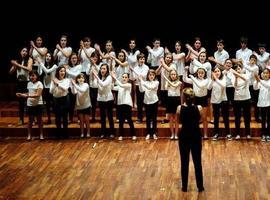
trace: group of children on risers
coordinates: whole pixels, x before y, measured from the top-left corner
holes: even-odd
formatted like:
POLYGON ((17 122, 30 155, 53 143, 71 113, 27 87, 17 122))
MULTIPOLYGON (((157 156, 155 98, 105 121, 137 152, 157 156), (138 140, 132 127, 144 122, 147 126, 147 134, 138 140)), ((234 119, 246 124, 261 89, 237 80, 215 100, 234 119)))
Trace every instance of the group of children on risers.
POLYGON ((68 117, 73 121, 74 109, 76 110, 80 121, 81 137, 84 137, 84 123, 86 127, 86 137, 90 137, 90 111, 92 115, 92 121, 95 121, 97 101, 100 109, 101 125, 100 138, 107 136, 113 138, 115 134, 113 116, 114 98, 117 99, 117 117, 119 121, 119 140, 123 140, 123 125, 126 119, 129 124, 133 140, 136 140, 132 115, 132 108, 135 104, 137 108, 137 123, 143 123, 143 107, 145 107, 147 132, 146 137, 147 141, 151 136, 157 140, 157 115, 159 98, 166 107, 166 114, 170 123, 171 139, 178 139, 178 131, 179 125, 176 112, 177 106, 181 104, 181 92, 183 88, 192 85, 195 95, 195 104, 202 106, 203 135, 207 139, 207 111, 209 107, 208 96, 213 107, 214 123, 214 133, 213 140, 217 140, 220 136, 219 127, 219 121, 220 109, 222 114, 227 137, 230 141, 233 137, 230 131, 229 122, 229 107, 233 106, 235 118, 235 139, 240 139, 240 125, 242 112, 244 117, 246 137, 250 139, 251 102, 255 103, 254 107, 256 120, 262 123, 262 141, 270 140, 270 76, 268 62, 269 56, 262 43, 259 47, 259 55, 247 48, 247 38, 241 38, 241 48, 236 53, 236 59, 230 59, 228 53, 224 49, 224 40, 217 41, 217 50, 213 57, 207 57, 206 51, 201 45, 200 38, 195 38, 194 46, 186 45, 188 51, 187 56, 181 49, 181 44, 178 40, 175 44, 175 52, 171 53, 168 49, 161 47, 159 39, 154 39, 153 47, 145 46, 148 53, 147 61, 149 68, 145 63, 145 55, 136 48, 136 40, 130 40, 128 52, 122 48, 117 57, 113 49, 112 41, 106 41, 106 51, 102 52, 100 46, 96 44, 92 48, 90 38, 86 37, 80 43, 78 54, 72 52, 72 48, 67 46, 67 36, 62 36, 52 55, 43 44, 42 37, 37 37, 35 42, 31 41, 30 51, 25 47, 21 49, 19 59, 10 61, 12 65, 10 72, 17 72, 17 94, 19 101, 20 124, 23 124, 24 101, 27 97, 27 104, 29 117, 28 134, 28 139, 31 139, 31 130, 34 117, 37 117, 40 130, 40 139, 43 139, 42 128, 42 105, 44 99, 47 109, 48 123, 51 123, 51 108, 53 104, 55 115, 55 122, 61 136, 67 137, 68 117), (110 129, 106 131, 106 114, 109 120, 110 129), (210 61, 216 64, 213 68, 210 61))

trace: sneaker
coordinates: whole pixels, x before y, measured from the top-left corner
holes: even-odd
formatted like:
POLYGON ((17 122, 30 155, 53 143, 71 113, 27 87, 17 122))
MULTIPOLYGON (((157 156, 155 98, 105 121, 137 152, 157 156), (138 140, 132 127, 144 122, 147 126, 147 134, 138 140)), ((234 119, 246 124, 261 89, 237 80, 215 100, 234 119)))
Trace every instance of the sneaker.
POLYGON ((174 138, 176 140, 178 140, 178 136, 176 134, 174 138))
POLYGON ((42 135, 40 135, 40 140, 44 140, 44 136, 42 135))
POLYGON ((204 141, 205 140, 208 140, 208 136, 204 135, 206 136, 203 136, 204 141))
POLYGON ((174 134, 172 134, 170 138, 172 141, 174 138, 174 134))
POLYGON ((136 124, 142 124, 142 120, 139 120, 139 118, 136 122, 136 124))
POLYGON ((110 139, 114 139, 115 135, 114 137, 114 134, 112 134, 108 137, 110 137, 110 139))
POLYGON ((100 137, 100 139, 103 139, 105 136, 102 134, 100 137))
POLYGON ((251 139, 251 135, 247 135, 247 139, 251 139))
POLYGON ((230 141, 234 139, 233 138, 231 134, 229 134, 225 137, 228 138, 226 139, 230 141))
POLYGON ((240 138, 240 135, 238 135, 234 138, 237 140, 241 139, 240 138))
POLYGON ((144 139, 149 140, 150 138, 150 134, 147 134, 146 138, 144 139))
POLYGON ((153 134, 153 139, 157 140, 158 138, 156 134, 153 134))
POLYGON ((116 119, 116 123, 119 123, 119 119, 116 119))
POLYGON ((262 142, 266 142, 267 141, 266 136, 263 135, 261 139, 262 142))
POLYGON ((137 137, 136 136, 132 136, 132 140, 137 140, 137 137))
POLYGON ((80 137, 83 138, 84 137, 84 133, 81 133, 80 137))
POLYGON ((31 140, 31 136, 30 133, 27 137, 27 141, 30 141, 31 140))
POLYGON ((120 135, 118 138, 119 141, 122 141, 123 139, 122 135, 121 137, 120 135))
POLYGON ((126 118, 125 123, 128 123, 128 120, 126 118))
POLYGON ((266 136, 267 143, 268 142, 270 141, 270 136, 266 136))
POLYGON ((87 133, 86 137, 88 138, 92 137, 90 135, 90 133, 87 133))
POLYGON ((219 136, 218 134, 215 134, 212 139, 213 141, 217 141, 219 136))
POLYGON ((165 119, 164 118, 161 122, 161 124, 164 124, 169 122, 169 120, 165 119))

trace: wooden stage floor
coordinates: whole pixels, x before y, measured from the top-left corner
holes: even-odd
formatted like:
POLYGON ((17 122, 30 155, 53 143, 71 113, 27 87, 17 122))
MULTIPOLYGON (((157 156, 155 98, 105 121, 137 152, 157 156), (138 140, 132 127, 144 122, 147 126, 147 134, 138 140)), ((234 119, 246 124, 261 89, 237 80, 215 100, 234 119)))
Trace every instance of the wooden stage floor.
POLYGON ((270 143, 263 143, 258 140, 222 141, 215 142, 208 140, 203 142, 203 165, 205 192, 198 193, 195 182, 193 164, 190 164, 189 184, 187 194, 180 191, 180 175, 178 143, 167 139, 151 140, 146 142, 143 138, 133 143, 130 139, 120 142, 113 140, 99 140, 95 138, 85 140, 53 140, 25 142, 21 140, 0 139, 0 199, 107 199, 132 199, 136 200, 145 199, 196 199, 231 200, 270 199, 270 143), (96 147, 92 148, 96 141, 96 147))

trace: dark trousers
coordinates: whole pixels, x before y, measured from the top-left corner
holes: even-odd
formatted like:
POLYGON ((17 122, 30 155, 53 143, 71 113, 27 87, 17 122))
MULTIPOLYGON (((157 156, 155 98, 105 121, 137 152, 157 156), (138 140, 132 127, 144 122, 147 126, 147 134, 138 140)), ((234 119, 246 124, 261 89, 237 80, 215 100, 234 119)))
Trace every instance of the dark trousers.
POLYGON ((250 106, 250 100, 244 100, 242 101, 234 101, 234 106, 235 124, 236 131, 235 133, 236 135, 240 135, 240 130, 241 116, 243 110, 244 123, 245 125, 245 133, 246 135, 250 135, 250 123, 251 119, 250 106))
POLYGON ((213 109, 214 121, 214 134, 219 134, 219 125, 220 109, 221 111, 225 127, 225 130, 227 135, 230 134, 229 121, 229 105, 227 101, 224 101, 218 104, 212 104, 213 109))
POLYGON ((259 108, 257 106, 258 100, 259 90, 254 90, 253 86, 250 86, 249 88, 251 96, 251 106, 254 107, 254 115, 256 120, 258 120, 260 115, 259 108))
POLYGON ((113 100, 105 102, 100 101, 98 102, 99 104, 101 119, 101 135, 106 135, 114 134, 114 130, 113 113, 113 100), (110 128, 110 134, 107 132, 106 131, 106 112, 108 117, 110 128))
POLYGON ((123 134, 123 125, 126 119, 127 119, 128 122, 130 127, 130 132, 132 136, 135 136, 134 123, 133 125, 132 116, 132 107, 128 105, 118 105, 119 119, 119 136, 122 136, 123 134))
MULTIPOLYGON (((24 121, 24 114, 25 110, 26 98, 24 98, 18 97, 19 107, 19 116, 20 120, 22 120, 23 123, 24 121)), ((19 93, 27 93, 28 91, 27 87, 28 81, 17 81, 17 86, 16 91, 19 93)))
POLYGON ((97 101, 98 88, 90 88, 90 94, 92 109, 91 107, 92 111, 92 120, 95 120, 96 113, 97 101))
POLYGON ((69 89, 69 94, 68 92, 69 98, 69 113, 68 111, 69 115, 69 119, 72 123, 73 120, 75 107, 76 99, 76 94, 74 94, 72 93, 70 87, 69 89))
POLYGON ((269 136, 270 136, 270 106, 268 107, 261 107, 261 116, 262 120, 261 124, 262 128, 262 135, 269 136))
POLYGON ((140 86, 136 86, 136 90, 137 106, 137 119, 142 121, 143 117, 143 108, 144 102, 143 104, 144 96, 144 92, 140 92, 139 87, 140 86))
POLYGON ((60 133, 60 136, 68 137, 68 118, 69 100, 69 95, 67 95, 62 97, 56 98, 54 96, 54 101, 55 121, 57 129, 57 132, 60 133), (63 122, 61 124, 61 120, 63 122), (63 123, 63 126, 62 128, 62 124, 63 123))
POLYGON ((145 104, 146 119, 147 133, 147 134, 154 135, 152 134, 157 134, 157 118, 158 106, 158 102, 157 102, 153 104, 145 104), (151 129, 151 125, 152 123, 152 127, 151 129))
POLYGON ((194 167, 197 186, 198 190, 203 188, 203 177, 201 159, 202 146, 200 138, 180 138, 179 142, 179 146, 181 163, 181 170, 182 184, 182 188, 187 189, 188 182, 189 166, 189 159, 190 151, 191 151, 194 167))
POLYGON ((46 104, 46 109, 48 120, 52 119, 51 118, 51 109, 53 105, 53 95, 49 92, 49 88, 44 88, 43 91, 43 99, 45 100, 46 104))

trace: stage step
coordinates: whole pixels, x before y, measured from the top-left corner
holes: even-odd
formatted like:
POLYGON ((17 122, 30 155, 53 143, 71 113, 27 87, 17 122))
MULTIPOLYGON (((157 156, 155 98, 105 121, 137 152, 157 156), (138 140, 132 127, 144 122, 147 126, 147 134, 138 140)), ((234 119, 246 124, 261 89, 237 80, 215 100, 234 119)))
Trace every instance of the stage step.
MULTIPOLYGON (((17 117, 0 117, 0 136, 5 138, 10 137, 18 137, 25 138, 27 134, 27 124, 28 120, 29 119, 25 118, 25 125, 17 125, 18 119, 17 117)), ((158 130, 158 137, 164 137, 169 138, 170 134, 169 123, 162 124, 161 122, 163 118, 158 116, 158 122, 157 126, 158 130)), ((51 125, 44 124, 44 129, 44 134, 46 138, 53 138, 57 136, 57 132, 55 124, 49 124, 51 125)), ((135 122, 136 118, 133 118, 134 122, 135 130, 137 137, 145 137, 146 133, 146 125, 145 120, 142 124, 138 124, 135 122)), ((68 134, 72 137, 79 138, 80 134, 80 129, 78 123, 71 123, 68 127, 68 134)), ((251 132, 252 136, 257 137, 261 136, 261 125, 253 120, 252 119, 251 126, 251 132)), ((91 135, 98 137, 100 134, 100 124, 99 119, 94 123, 90 123, 91 131, 91 135)), ((127 123, 125 123, 124 128, 124 136, 130 136, 130 131, 129 127, 127 123)), ((213 124, 209 123, 208 128, 208 135, 210 138, 213 134, 213 124)), ((221 137, 225 136, 224 124, 220 122, 220 127, 221 137)), ((230 121, 231 132, 234 133, 234 123, 232 118, 230 121)), ((33 134, 37 136, 38 134, 38 129, 36 124, 33 128, 33 134)), ((116 137, 118 135, 118 130, 119 124, 115 122, 116 137)), ((242 121, 241 126, 241 134, 244 135, 244 124, 242 121)), ((43 121, 44 123, 48 120, 44 116, 43 121)), ((203 124, 200 124, 201 129, 203 124)), ((109 125, 107 122, 107 128, 109 125)), ((54 119, 51 120, 54 122, 54 119)), ((181 129, 181 124, 180 127, 181 129)))

